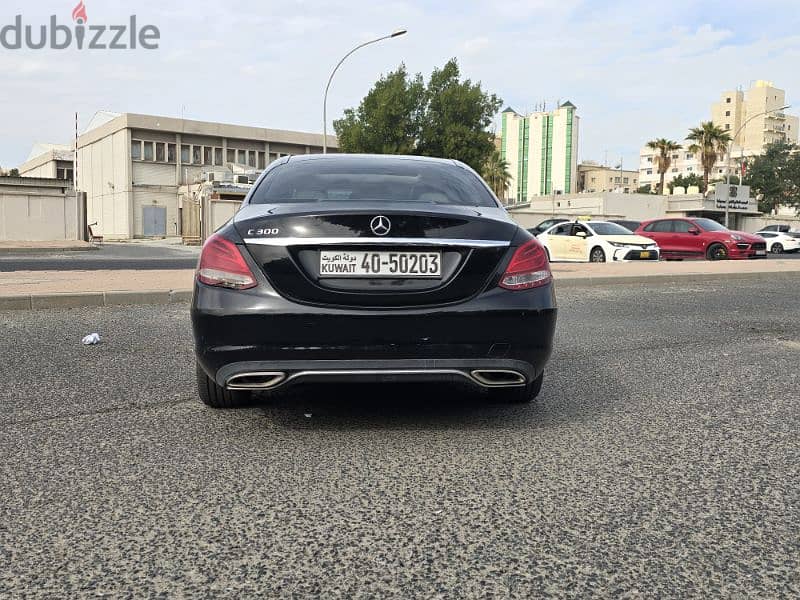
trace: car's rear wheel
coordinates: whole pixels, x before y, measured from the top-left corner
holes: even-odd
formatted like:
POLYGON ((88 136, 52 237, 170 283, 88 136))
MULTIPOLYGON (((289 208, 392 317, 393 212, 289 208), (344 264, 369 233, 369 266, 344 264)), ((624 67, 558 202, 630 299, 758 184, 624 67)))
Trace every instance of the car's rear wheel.
POLYGON ((602 248, 598 247, 594 247, 590 253, 590 262, 600 263, 602 262, 606 262, 606 256, 602 248))
POLYGON ((784 251, 783 245, 779 243, 775 243, 772 245, 771 252, 774 254, 782 254, 784 251))
POLYGON ((213 379, 208 376, 199 364, 196 367, 197 388, 200 398, 204 404, 214 408, 232 408, 246 403, 251 397, 251 392, 244 390, 228 390, 218 385, 213 379))
POLYGON ((710 245, 706 253, 707 260, 723 260, 728 258, 728 250, 724 245, 719 243, 710 245))
POLYGON ((508 403, 528 403, 534 400, 539 394, 542 387, 544 372, 539 377, 523 386, 504 388, 498 388, 490 389, 489 393, 493 400, 508 403))

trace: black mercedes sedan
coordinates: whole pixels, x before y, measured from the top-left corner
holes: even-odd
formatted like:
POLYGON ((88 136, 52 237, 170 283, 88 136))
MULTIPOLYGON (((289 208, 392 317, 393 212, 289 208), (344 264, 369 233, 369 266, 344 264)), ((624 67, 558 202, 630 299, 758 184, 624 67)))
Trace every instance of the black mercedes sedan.
POLYGON ((407 156, 334 154, 284 157, 270 164, 253 187, 236 216, 206 240, 198 263, 191 312, 196 352, 199 397, 211 407, 230 407, 244 402, 253 391, 268 393, 302 382, 377 381, 461 381, 511 402, 528 402, 538 395, 552 347, 557 312, 551 272, 545 251, 538 241, 512 221, 487 185, 473 170, 458 161, 407 156))

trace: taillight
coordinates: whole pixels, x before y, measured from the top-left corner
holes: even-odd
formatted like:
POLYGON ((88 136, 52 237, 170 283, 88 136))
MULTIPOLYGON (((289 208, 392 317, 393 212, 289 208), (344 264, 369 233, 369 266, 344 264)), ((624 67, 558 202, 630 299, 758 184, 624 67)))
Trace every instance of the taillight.
POLYGON ((207 285, 223 287, 240 290, 255 287, 257 283, 250 269, 245 261, 236 244, 215 233, 205 242, 201 254, 197 272, 197 280, 207 285))
POLYGON ((530 240, 518 248, 515 252, 499 283, 500 287, 511 290, 521 290, 544 286, 552 281, 552 276, 546 252, 542 245, 536 240, 530 240))

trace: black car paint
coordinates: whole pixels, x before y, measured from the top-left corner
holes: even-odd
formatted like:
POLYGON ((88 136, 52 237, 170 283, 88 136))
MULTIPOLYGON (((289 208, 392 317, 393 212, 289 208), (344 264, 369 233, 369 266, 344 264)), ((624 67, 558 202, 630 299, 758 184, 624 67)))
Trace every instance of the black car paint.
POLYGON ((284 205, 247 205, 247 198, 241 211, 217 233, 238 244, 259 285, 249 290, 232 290, 195 283, 191 312, 198 364, 223 387, 230 374, 256 369, 324 369, 346 364, 390 369, 423 364, 430 369, 443 365, 459 368, 498 368, 512 363, 531 381, 541 374, 551 352, 557 314, 554 285, 512 292, 497 285, 516 248, 532 236, 512 222, 502 208, 419 206, 383 202, 378 206, 339 204, 334 206, 284 205), (316 246, 247 245, 245 239, 264 237, 321 238, 334 237, 375 239, 367 224, 377 214, 388 216, 398 227, 387 237, 395 241, 406 237, 508 241, 507 248, 452 248, 460 262, 454 277, 423 289, 414 289, 415 280, 370 280, 357 290, 336 279, 320 282, 303 258, 303 251, 315 252, 316 246))

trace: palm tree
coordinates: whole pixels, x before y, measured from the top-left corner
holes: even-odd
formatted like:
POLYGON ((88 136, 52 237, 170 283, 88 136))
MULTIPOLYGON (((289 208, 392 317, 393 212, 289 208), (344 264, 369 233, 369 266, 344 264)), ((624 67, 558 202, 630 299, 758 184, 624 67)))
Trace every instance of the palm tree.
POLYGON ((711 172, 718 160, 722 158, 726 153, 728 144, 731 140, 730 134, 710 121, 706 122, 702 122, 700 126, 690 129, 687 139, 694 142, 688 149, 693 152, 699 152, 704 173, 704 191, 708 190, 709 178, 711 172))
POLYGON ((665 137, 647 142, 647 147, 657 152, 654 157, 654 162, 660 177, 658 189, 658 194, 663 194, 664 187, 665 175, 671 164, 671 153, 681 148, 680 144, 674 141, 668 140, 665 137))
POLYGON ((508 187, 511 176, 508 170, 509 165, 507 161, 502 159, 498 150, 494 150, 486 161, 482 170, 482 177, 487 181, 497 197, 502 199, 508 187))

